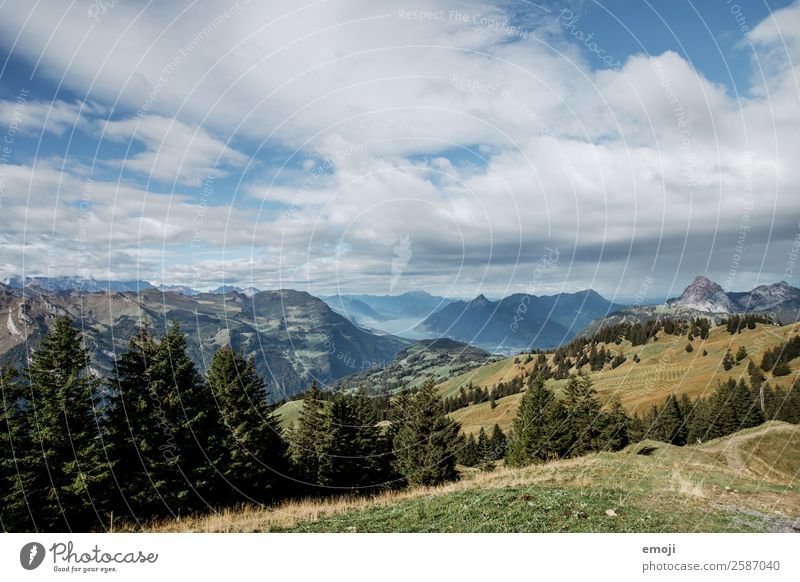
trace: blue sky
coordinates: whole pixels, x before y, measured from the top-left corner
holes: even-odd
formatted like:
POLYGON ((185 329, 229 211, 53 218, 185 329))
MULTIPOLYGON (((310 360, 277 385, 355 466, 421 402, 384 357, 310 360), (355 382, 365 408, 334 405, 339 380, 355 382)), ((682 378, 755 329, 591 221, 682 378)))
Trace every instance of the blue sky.
POLYGON ((678 293, 696 274, 706 274, 732 290, 795 277, 790 257, 799 228, 797 140, 800 118, 797 72, 800 41, 800 6, 795 2, 514 2, 330 2, 109 3, 6 2, 0 10, 0 122, 6 148, 0 175, 0 277, 24 274, 137 278, 209 289, 225 282, 264 288, 294 287, 315 293, 428 291, 462 297, 595 288, 609 297, 655 299, 678 293), (557 248, 559 262, 542 271, 540 260, 557 248))

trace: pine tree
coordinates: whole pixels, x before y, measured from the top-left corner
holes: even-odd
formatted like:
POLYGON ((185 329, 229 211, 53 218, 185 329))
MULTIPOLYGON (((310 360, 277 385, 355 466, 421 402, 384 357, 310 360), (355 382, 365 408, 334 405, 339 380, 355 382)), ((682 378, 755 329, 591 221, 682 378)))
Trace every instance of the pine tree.
POLYGON ((654 437, 665 442, 676 445, 682 445, 686 444, 688 430, 682 414, 680 406, 676 397, 673 393, 666 399, 659 412, 654 433, 654 437))
POLYGON ((568 441, 566 415, 563 406, 546 386, 542 377, 531 377, 528 390, 524 393, 520 407, 513 422, 506 453, 506 461, 513 466, 521 466, 562 456, 566 451, 569 445, 568 441))
POLYGON ((398 472, 409 484, 420 485, 434 485, 457 479, 458 475, 455 469, 455 454, 458 441, 459 425, 447 417, 444 412, 441 399, 432 380, 427 380, 418 391, 412 394, 406 394, 396 400, 391 422, 397 426, 393 439, 393 448, 396 459, 395 466, 398 472))
POLYGON ((568 453, 569 456, 579 456, 595 450, 599 447, 598 439, 603 423, 600 404, 596 398, 596 392, 589 377, 584 375, 572 375, 569 380, 564 390, 564 406, 566 411, 568 430, 572 440, 568 453))
POLYGON ((133 520, 172 514, 172 508, 178 500, 171 497, 182 487, 179 474, 167 457, 174 458, 174 451, 177 447, 176 437, 177 427, 167 419, 164 403, 157 391, 157 382, 151 383, 150 368, 157 358, 158 346, 148 322, 144 321, 137 333, 129 342, 127 350, 116 359, 116 372, 110 383, 107 423, 106 453, 111 462, 116 491, 120 495, 114 502, 117 517, 126 515, 133 520))
POLYGON ((290 458, 294 477, 308 487, 312 487, 319 482, 320 455, 319 448, 324 434, 323 430, 326 423, 326 414, 316 380, 314 380, 309 390, 305 393, 301 410, 297 423, 290 432, 288 436, 290 458))
POLYGON ((491 433, 490 441, 492 460, 502 459, 505 455, 507 440, 506 436, 497 424, 495 424, 491 433))
POLYGON ((618 395, 614 395, 608 405, 608 411, 605 415, 600 437, 601 448, 604 450, 615 451, 620 450, 627 446, 631 441, 630 428, 630 419, 622 405, 618 395))
POLYGON ((268 394, 263 380, 256 370, 254 362, 227 346, 215 352, 207 373, 207 384, 215 398, 224 428, 223 443, 219 451, 223 456, 212 460, 224 479, 252 500, 264 502, 275 498, 279 488, 279 477, 285 470, 285 449, 278 418, 271 412, 267 403, 268 394))
POLYGON ((28 494, 46 492, 47 482, 36 452, 37 444, 34 439, 34 431, 35 421, 32 409, 29 405, 30 390, 26 388, 20 380, 17 371, 10 366, 0 369, 0 435, 0 450, 4 451, 0 459, 0 530, 8 532, 37 531, 36 517, 31 510, 36 508, 28 503, 29 499, 33 502, 39 501, 28 494))
POLYGON ((369 399, 363 391, 359 391, 355 396, 340 391, 333 400, 325 420, 324 432, 318 449, 320 462, 319 471, 319 481, 321 485, 332 488, 365 490, 378 487, 382 484, 381 463, 382 450, 380 432, 376 425, 377 421, 369 399))
POLYGON ((745 346, 741 345, 737 351, 735 356, 736 362, 740 362, 748 356, 748 353, 745 346))
POLYGON ((44 338, 33 356, 29 371, 30 395, 27 404, 33 413, 33 441, 37 444, 33 449, 26 447, 26 458, 22 461, 35 476, 31 483, 24 484, 35 518, 36 528, 48 531, 87 531, 93 528, 103 528, 106 522, 104 497, 109 490, 109 473, 103 452, 97 406, 100 381, 90 372, 88 351, 83 347, 80 332, 72 326, 69 317, 61 316, 56 319, 53 329, 44 338))

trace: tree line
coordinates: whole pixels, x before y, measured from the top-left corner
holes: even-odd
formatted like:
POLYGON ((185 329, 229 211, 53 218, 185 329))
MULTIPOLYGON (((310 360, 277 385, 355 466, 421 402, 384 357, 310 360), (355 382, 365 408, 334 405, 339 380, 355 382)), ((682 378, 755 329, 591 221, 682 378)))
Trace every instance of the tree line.
POLYGON ((390 400, 391 425, 379 428, 375 408, 364 393, 323 393, 314 384, 304 397, 304 406, 296 426, 284 432, 274 411, 267 403, 267 390, 252 361, 228 347, 216 351, 204 377, 188 355, 185 337, 174 323, 159 340, 148 325, 142 325, 124 353, 118 356, 113 377, 102 379, 93 372, 80 333, 67 317, 59 317, 32 355, 25 371, 6 366, 0 372, 1 405, 0 412, 0 528, 6 531, 101 531, 110 528, 112 517, 137 523, 152 519, 177 517, 244 502, 270 504, 287 497, 368 491, 411 484, 432 485, 457 478, 456 461, 460 427, 445 415, 443 404, 431 381, 414 392, 404 392, 390 400))

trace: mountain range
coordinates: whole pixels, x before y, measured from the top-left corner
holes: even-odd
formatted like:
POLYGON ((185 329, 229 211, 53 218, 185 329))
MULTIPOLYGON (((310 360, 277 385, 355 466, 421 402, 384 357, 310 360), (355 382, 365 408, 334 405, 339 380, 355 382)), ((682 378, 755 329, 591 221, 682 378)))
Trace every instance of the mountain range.
POLYGON ((432 314, 419 324, 417 328, 495 351, 504 352, 555 347, 572 338, 593 320, 624 308, 621 304, 612 303, 593 290, 586 290, 574 293, 564 293, 547 296, 538 296, 526 294, 514 294, 494 302, 481 295, 470 301, 454 301, 432 314))
POLYGON ((667 300, 665 304, 630 307, 594 321, 583 330, 582 335, 591 335, 604 326, 625 323, 641 323, 649 319, 669 317, 675 319, 688 319, 696 317, 706 317, 716 324, 728 315, 748 313, 767 316, 784 325, 796 322, 800 314, 800 289, 790 286, 786 281, 758 286, 749 291, 741 292, 727 292, 718 284, 704 276, 697 276, 684 290, 681 296, 667 300))
POLYGON ((304 292, 290 290, 257 292, 252 297, 236 291, 224 294, 202 293, 192 297, 177 293, 146 289, 136 292, 85 292, 68 290, 52 293, 37 287, 26 287, 23 291, 0 283, 0 352, 2 360, 24 365, 31 352, 58 315, 70 315, 81 328, 95 368, 106 376, 114 369, 114 356, 125 349, 128 339, 135 333, 142 318, 147 316, 158 334, 174 319, 187 335, 187 346, 194 361, 202 371, 216 349, 229 345, 255 359, 257 369, 267 381, 274 401, 288 397, 306 388, 314 378, 324 385, 357 371, 391 362, 397 353, 412 342, 389 335, 377 335, 361 328, 332 310, 321 300, 304 292))
POLYGON ((424 291, 411 291, 398 295, 341 294, 320 297, 325 301, 335 310, 351 318, 360 319, 370 319, 376 321, 407 318, 424 318, 456 300, 430 294, 424 291))
MULTIPOLYGON (((171 292, 189 296, 196 296, 203 292, 184 285, 155 285, 145 280, 99 280, 92 277, 86 278, 74 276, 64 276, 46 277, 42 276, 24 277, 15 275, 5 279, 0 283, 8 287, 17 289, 28 288, 36 288, 51 292, 77 291, 87 293, 106 291, 123 292, 137 292, 149 289, 155 289, 165 292, 171 292)), ((224 285, 208 292, 214 294, 222 294, 235 291, 251 296, 260 291, 254 287, 243 288, 233 285, 224 285)))

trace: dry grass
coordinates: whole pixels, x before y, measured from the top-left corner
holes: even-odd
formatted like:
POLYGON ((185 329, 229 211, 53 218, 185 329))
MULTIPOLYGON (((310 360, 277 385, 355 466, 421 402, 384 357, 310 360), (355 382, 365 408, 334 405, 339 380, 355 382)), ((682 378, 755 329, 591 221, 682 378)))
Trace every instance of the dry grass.
MULTIPOLYGON (((783 469, 789 476, 781 483, 774 479, 764 480, 729 464, 722 450, 748 448, 752 443, 767 437, 770 441, 770 451, 776 447, 795 446, 798 427, 774 422, 696 447, 676 447, 653 442, 641 443, 618 453, 602 453, 521 468, 500 466, 492 473, 463 468, 461 481, 437 487, 420 487, 382 493, 373 497, 346 497, 289 501, 272 508, 246 506, 208 515, 147 524, 143 529, 156 532, 260 532, 282 529, 340 514, 383 507, 421 498, 434 499, 451 493, 533 486, 552 488, 566 487, 588 492, 613 488, 658 508, 668 499, 676 498, 711 508, 720 505, 795 519, 800 515, 800 493, 796 485, 796 455, 787 456, 783 469), (639 448, 648 444, 658 448, 650 455, 637 454, 639 448)), ((761 458, 761 451, 748 455, 751 463, 761 458)))
MULTIPOLYGON (((706 341, 696 337, 693 342, 694 352, 686 352, 685 347, 688 342, 687 336, 662 336, 657 341, 634 347, 627 340, 618 345, 606 345, 606 349, 626 354, 627 362, 612 370, 608 364, 604 370, 590 373, 600 399, 604 401, 616 394, 629 412, 642 412, 652 404, 660 402, 671 394, 686 394, 693 398, 710 396, 719 381, 746 376, 748 359, 760 364, 763 352, 783 343, 792 335, 800 331, 800 324, 779 327, 764 324, 731 336, 722 325, 712 329, 706 341), (748 358, 728 372, 720 364, 727 351, 736 352, 741 345, 748 350, 748 358), (641 362, 633 362, 633 354, 638 354, 641 362)), ((521 393, 497 400, 493 410, 488 402, 470 406, 452 413, 451 417, 460 422, 465 434, 475 434, 482 428, 490 431, 495 423, 505 430, 511 426, 521 399, 521 393)), ((499 381, 511 379, 534 364, 514 364, 513 357, 477 369, 441 384, 438 389, 445 395, 455 394, 460 386, 472 381, 477 386, 490 388, 499 381)), ((768 379, 771 385, 787 388, 800 374, 800 359, 791 362, 792 375, 768 379)), ((566 381, 548 380, 548 386, 558 392, 566 381)))

